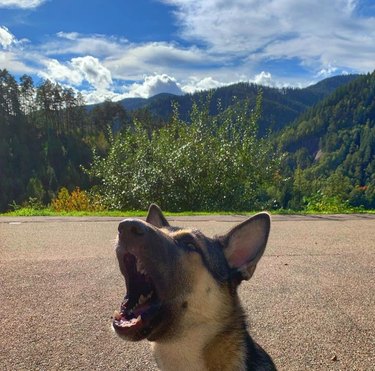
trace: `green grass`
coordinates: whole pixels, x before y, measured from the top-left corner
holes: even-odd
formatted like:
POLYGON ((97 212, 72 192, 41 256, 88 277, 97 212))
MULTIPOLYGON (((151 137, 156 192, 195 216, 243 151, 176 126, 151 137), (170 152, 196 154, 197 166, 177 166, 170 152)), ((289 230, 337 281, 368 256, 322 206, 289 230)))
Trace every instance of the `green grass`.
MULTIPOLYGON (((77 217, 92 216, 115 217, 144 217, 148 214, 146 210, 116 211, 101 211, 95 212, 83 211, 57 212, 47 208, 43 209, 23 208, 17 210, 4 213, 1 213, 0 216, 42 216, 77 217)), ((248 215, 256 213, 254 212, 230 212, 226 211, 212 212, 187 211, 181 212, 174 212, 162 211, 167 216, 195 216, 218 215, 248 215)))
POLYGON ((77 217, 90 216, 111 216, 115 217, 126 216, 145 216, 147 211, 104 211, 96 212, 82 211, 60 212, 53 211, 52 209, 46 208, 42 209, 26 208, 21 208, 16 210, 0 214, 0 216, 61 216, 73 216, 77 217))
MULTIPOLYGON (((42 209, 26 208, 21 208, 17 210, 0 214, 0 216, 20 216, 24 217, 39 216, 79 217, 90 216, 115 217, 144 217, 147 215, 147 211, 143 210, 127 211, 105 211, 95 212, 81 211, 61 212, 57 212, 47 208, 42 209)), ((306 211, 284 210, 270 210, 269 213, 276 215, 293 215, 298 214, 302 215, 319 214, 340 214, 363 213, 375 214, 375 210, 353 209, 346 210, 340 210, 340 212, 332 210, 306 211)), ((189 211, 179 212, 163 212, 167 216, 196 216, 219 215, 253 215, 258 211, 234 211, 230 212, 226 211, 206 212, 189 211)))

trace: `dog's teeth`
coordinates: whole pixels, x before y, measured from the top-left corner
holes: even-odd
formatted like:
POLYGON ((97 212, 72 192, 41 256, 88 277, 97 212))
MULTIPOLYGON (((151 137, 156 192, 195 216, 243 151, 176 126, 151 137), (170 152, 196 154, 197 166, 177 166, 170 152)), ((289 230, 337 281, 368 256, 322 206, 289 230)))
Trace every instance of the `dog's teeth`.
POLYGON ((121 320, 122 317, 120 312, 116 310, 115 310, 113 314, 113 318, 118 321, 121 320))
POLYGON ((149 298, 150 300, 153 294, 153 291, 152 291, 146 296, 145 297, 142 293, 140 296, 138 300, 138 304, 136 305, 140 305, 143 304, 149 300, 149 298))

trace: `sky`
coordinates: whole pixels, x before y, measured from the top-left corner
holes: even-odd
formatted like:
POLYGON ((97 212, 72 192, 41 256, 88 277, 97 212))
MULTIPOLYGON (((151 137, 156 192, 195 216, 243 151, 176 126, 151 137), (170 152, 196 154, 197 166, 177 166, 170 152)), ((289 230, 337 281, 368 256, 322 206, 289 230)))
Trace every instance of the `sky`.
POLYGON ((372 72, 375 68, 375 0, 140 0, 0 0, 0 69, 5 68, 17 78, 25 74, 32 76, 38 85, 44 78, 81 92, 88 103, 95 103, 110 99, 114 101, 129 97, 148 97, 164 92, 180 94, 209 89, 243 81, 278 87, 303 87, 334 75, 372 72))

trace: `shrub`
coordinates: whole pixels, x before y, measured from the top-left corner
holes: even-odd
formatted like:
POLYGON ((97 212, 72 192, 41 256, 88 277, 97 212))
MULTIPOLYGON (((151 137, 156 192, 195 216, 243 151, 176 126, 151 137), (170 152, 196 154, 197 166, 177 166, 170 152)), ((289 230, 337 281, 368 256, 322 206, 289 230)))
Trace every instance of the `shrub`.
POLYGON ((348 201, 345 201, 336 196, 333 196, 325 194, 321 191, 319 191, 312 196, 305 199, 307 205, 305 209, 308 212, 312 212, 312 213, 316 212, 335 213, 345 213, 352 212, 353 208, 349 205, 348 201))
POLYGON ((105 207, 100 196, 96 194, 90 194, 84 191, 79 189, 78 187, 70 193, 65 187, 64 187, 59 190, 57 197, 52 200, 51 206, 54 211, 60 212, 64 211, 68 212, 75 211, 101 211, 105 210, 105 207))

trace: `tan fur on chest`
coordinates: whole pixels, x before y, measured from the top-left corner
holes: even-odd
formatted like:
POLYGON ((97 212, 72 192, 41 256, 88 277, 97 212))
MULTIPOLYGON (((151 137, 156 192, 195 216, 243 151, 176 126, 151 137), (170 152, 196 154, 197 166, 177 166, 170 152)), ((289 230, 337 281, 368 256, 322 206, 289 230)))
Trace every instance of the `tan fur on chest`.
POLYGON ((207 341, 206 336, 206 329, 205 328, 190 332, 188 336, 172 342, 164 343, 154 343, 152 346, 155 358, 160 369, 164 371, 173 371, 177 370, 186 371, 238 371, 245 370, 245 361, 246 351, 243 339, 237 331, 225 332, 225 331, 218 335, 207 341))
POLYGON ((245 370, 246 347, 242 336, 239 336, 240 332, 233 331, 231 332, 224 332, 218 336, 205 347, 204 352, 204 357, 205 365, 207 365, 207 370, 214 371, 232 371, 236 370, 238 371, 245 370))

